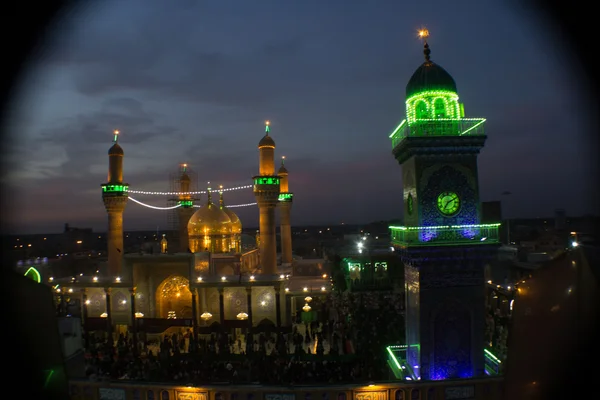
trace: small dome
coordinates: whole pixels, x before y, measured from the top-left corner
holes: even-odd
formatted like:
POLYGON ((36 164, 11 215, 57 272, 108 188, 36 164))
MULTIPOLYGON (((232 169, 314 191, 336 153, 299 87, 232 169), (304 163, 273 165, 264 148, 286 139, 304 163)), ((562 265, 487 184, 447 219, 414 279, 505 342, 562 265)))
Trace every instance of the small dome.
POLYGON ((114 145, 109 149, 108 154, 111 155, 124 155, 124 152, 120 145, 118 143, 114 143, 114 145))
POLYGON ((231 232, 234 234, 242 234, 242 225, 240 220, 236 213, 231 210, 225 206, 225 204, 223 196, 223 192, 220 192, 220 196, 219 205, 221 210, 227 214, 230 219, 231 223, 231 232))
POLYGON ((264 147, 271 147, 275 148, 275 143, 273 139, 267 134, 260 140, 260 141, 258 145, 259 148, 264 147))
POLYGON ((191 181, 190 178, 187 173, 184 172, 181 176, 180 181, 185 182, 189 182, 191 181))
POLYGON ((242 232, 242 224, 237 214, 230 209, 224 206, 223 208, 222 206, 222 211, 223 211, 227 214, 231 221, 231 225, 232 233, 237 234, 241 234, 242 232))
POLYGON ((406 97, 407 99, 416 94, 428 91, 439 90, 450 91, 456 93, 457 91, 456 84, 451 75, 440 66, 434 63, 430 59, 430 55, 431 51, 427 42, 425 42, 423 52, 425 57, 425 61, 413 74, 406 87, 406 97))
POLYGON ((288 171, 283 164, 282 164, 279 169, 278 171, 278 175, 287 175, 288 173, 288 171))
POLYGON ((194 213, 188 223, 188 233, 190 237, 196 236, 215 235, 226 235, 231 233, 232 222, 229 216, 218 206, 214 204, 209 199, 209 202, 194 213))
POLYGON ((456 84, 451 75, 440 66, 430 61, 426 61, 414 72, 406 87, 406 99, 420 92, 435 90, 443 90, 457 92, 456 84))

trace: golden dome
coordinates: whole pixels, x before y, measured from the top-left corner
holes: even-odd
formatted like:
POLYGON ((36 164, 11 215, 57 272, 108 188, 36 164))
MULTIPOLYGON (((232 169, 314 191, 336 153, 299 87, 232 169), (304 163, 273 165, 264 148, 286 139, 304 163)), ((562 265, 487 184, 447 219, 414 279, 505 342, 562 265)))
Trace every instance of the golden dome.
POLYGON ((275 148, 275 143, 273 139, 267 133, 260 141, 258 145, 258 148, 265 147, 270 147, 275 148))
POLYGON ((195 236, 218 235, 227 235, 231 234, 232 222, 227 213, 223 211, 220 207, 212 203, 211 197, 209 191, 209 198, 207 204, 193 214, 188 223, 188 234, 190 238, 195 236))
POLYGON ((180 181, 185 182, 189 182, 191 181, 190 178, 187 173, 184 172, 181 176, 180 181))
POLYGON ((108 154, 109 155, 124 155, 124 152, 120 145, 118 143, 114 143, 114 145, 109 149, 108 154))
POLYGON ((278 175, 288 175, 288 170, 284 167, 283 163, 278 170, 278 175))
POLYGON ((225 212, 228 216, 230 218, 231 222, 232 233, 235 234, 241 234, 242 232, 242 224, 237 214, 230 209, 225 206, 223 198, 223 194, 221 191, 220 196, 220 206, 221 210, 225 212))

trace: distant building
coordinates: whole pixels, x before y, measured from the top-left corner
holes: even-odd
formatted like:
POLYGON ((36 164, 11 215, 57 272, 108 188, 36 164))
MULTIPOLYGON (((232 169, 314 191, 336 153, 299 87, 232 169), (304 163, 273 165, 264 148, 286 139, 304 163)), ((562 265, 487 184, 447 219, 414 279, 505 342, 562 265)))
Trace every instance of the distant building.
POLYGON ((481 203, 481 223, 485 224, 490 223, 497 223, 498 221, 502 221, 502 212, 501 201, 488 201, 481 203))

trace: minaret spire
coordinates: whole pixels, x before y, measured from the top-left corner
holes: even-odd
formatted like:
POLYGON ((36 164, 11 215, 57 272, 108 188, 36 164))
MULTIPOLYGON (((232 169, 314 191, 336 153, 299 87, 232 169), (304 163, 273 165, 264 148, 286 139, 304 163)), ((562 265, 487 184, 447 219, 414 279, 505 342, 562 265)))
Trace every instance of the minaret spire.
POLYGON ((270 121, 266 120, 268 121, 265 121, 265 135, 268 136, 270 131, 270 121))
POLYGON ((211 191, 210 182, 208 182, 207 192, 207 196, 208 200, 207 201, 207 205, 213 204, 212 203, 212 198, 211 191))
POLYGON ((430 63, 430 55, 431 51, 427 42, 427 38, 429 37, 429 31, 425 28, 423 28, 419 30, 418 35, 422 40, 423 38, 424 46, 424 54, 426 63, 430 63))
POLYGON ((222 209, 224 207, 223 190, 222 191, 223 187, 221 184, 219 187, 219 197, 220 208, 222 209))
POLYGON ((116 144, 118 142, 119 132, 120 134, 119 130, 114 130, 113 135, 114 133, 113 139, 113 143, 115 143, 116 144))

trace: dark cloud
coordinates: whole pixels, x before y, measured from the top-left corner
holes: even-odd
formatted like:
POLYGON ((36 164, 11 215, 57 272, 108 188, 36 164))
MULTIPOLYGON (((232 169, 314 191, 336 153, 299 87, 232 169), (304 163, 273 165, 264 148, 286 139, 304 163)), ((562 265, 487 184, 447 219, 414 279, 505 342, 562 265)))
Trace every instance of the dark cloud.
MULTIPOLYGON (((189 163, 201 190, 210 182, 228 187, 250 183, 258 168, 258 142, 263 135, 263 120, 270 119, 277 160, 285 154, 295 200, 292 219, 294 224, 358 222, 401 217, 401 169, 392 156, 388 134, 404 117, 405 83, 423 60, 422 46, 413 34, 423 21, 431 31, 432 58, 454 76, 468 117, 485 117, 488 140, 479 160, 482 199, 495 200, 507 189, 514 193, 508 216, 537 212, 549 215, 560 205, 577 214, 591 204, 582 191, 586 168, 581 159, 581 133, 592 129, 582 120, 587 109, 573 89, 572 80, 552 46, 530 36, 531 27, 499 5, 435 2, 423 8, 421 4, 382 0, 375 8, 345 1, 242 1, 212 2, 143 0, 119 1, 104 1, 61 22, 61 31, 46 52, 43 67, 29 81, 31 99, 40 96, 39 102, 23 101, 22 123, 18 125, 19 139, 7 150, 14 165, 10 187, 23 196, 11 218, 23 227, 61 226, 65 221, 104 230, 106 222, 98 185, 106 179, 107 155, 113 128, 123 131, 120 141, 125 151, 125 177, 133 189, 168 191, 178 163, 189 163), (41 198, 47 213, 40 210, 41 198)), ((166 224, 166 214, 131 203, 126 210, 125 229, 151 229, 166 224)), ((254 202, 252 190, 227 193, 228 205, 254 202)), ((236 208, 245 226, 256 225, 258 212, 255 207, 236 208)), ((165 197, 137 195, 137 199, 156 205, 166 205, 165 197)))

